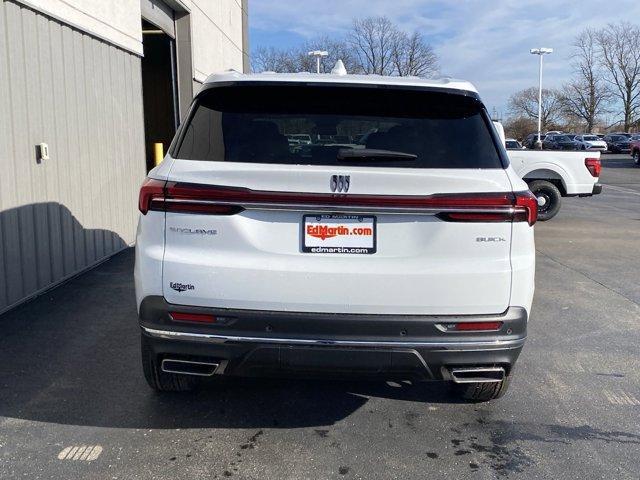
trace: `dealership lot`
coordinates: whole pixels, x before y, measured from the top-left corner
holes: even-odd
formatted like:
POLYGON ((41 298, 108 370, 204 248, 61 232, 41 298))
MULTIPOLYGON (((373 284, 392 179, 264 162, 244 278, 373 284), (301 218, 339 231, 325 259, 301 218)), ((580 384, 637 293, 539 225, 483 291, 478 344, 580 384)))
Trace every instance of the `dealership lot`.
POLYGON ((640 467, 640 270, 640 168, 634 168, 628 156, 604 156, 603 194, 595 198, 566 198, 556 219, 536 225, 537 267, 536 291, 528 338, 510 392, 500 400, 483 404, 458 403, 443 386, 382 382, 310 382, 279 380, 234 380, 190 394, 156 395, 145 385, 140 366, 132 275, 133 251, 124 252, 90 272, 0 318, 0 478, 155 478, 159 479, 270 478, 637 478, 640 467))

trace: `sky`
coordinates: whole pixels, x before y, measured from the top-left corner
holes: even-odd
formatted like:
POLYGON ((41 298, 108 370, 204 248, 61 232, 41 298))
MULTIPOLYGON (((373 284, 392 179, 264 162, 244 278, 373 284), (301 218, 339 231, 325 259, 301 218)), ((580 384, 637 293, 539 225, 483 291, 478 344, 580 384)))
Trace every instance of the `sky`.
POLYGON ((545 56, 543 87, 559 87, 570 78, 572 45, 574 37, 586 27, 600 28, 611 22, 630 21, 640 24, 640 0, 584 0, 580 1, 478 0, 250 0, 249 7, 250 44, 252 49, 261 46, 285 47, 298 44, 307 39, 325 35, 340 37, 349 29, 354 18, 383 15, 388 17, 404 30, 421 32, 440 57, 440 75, 469 80, 476 86, 489 110, 495 108, 499 116, 506 116, 506 106, 510 95, 519 90, 538 85, 538 57, 530 54, 529 49, 536 47, 551 47, 555 53, 545 56))

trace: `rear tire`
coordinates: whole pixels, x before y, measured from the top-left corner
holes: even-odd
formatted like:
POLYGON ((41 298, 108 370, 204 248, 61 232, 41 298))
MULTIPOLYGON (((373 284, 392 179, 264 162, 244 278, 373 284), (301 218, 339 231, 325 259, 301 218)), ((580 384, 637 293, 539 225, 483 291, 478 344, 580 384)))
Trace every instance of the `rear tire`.
POLYGON ((141 334, 141 353, 143 370, 146 381, 152 389, 158 392, 180 392, 193 390, 198 385, 199 381, 198 377, 163 372, 160 367, 157 356, 152 349, 148 338, 141 334))
POLYGON ((634 163, 636 166, 640 166, 640 150, 635 150, 632 156, 634 163))
POLYGON ((473 402, 484 402, 500 398, 506 393, 509 387, 511 376, 507 376, 501 382, 485 383, 480 383, 454 384, 454 389, 459 396, 465 400, 473 402))
POLYGON ((528 184, 530 189, 538 200, 538 221, 546 221, 551 219, 559 212, 561 204, 561 193, 557 186, 550 182, 545 180, 535 180, 528 184))

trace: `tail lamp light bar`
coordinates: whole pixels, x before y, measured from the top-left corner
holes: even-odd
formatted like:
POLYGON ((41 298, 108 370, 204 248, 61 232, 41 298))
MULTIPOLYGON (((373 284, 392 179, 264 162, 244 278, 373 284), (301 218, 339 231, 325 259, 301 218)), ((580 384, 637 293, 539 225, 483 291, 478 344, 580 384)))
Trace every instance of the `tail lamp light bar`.
POLYGON ((243 188, 168 182, 147 178, 141 187, 139 199, 139 210, 144 214, 151 211, 232 215, 247 209, 293 210, 302 211, 340 211, 370 213, 426 213, 435 214, 443 220, 457 222, 486 222, 525 221, 532 225, 537 221, 537 200, 530 192, 439 194, 425 196, 403 195, 376 195, 308 193, 261 191, 243 188))

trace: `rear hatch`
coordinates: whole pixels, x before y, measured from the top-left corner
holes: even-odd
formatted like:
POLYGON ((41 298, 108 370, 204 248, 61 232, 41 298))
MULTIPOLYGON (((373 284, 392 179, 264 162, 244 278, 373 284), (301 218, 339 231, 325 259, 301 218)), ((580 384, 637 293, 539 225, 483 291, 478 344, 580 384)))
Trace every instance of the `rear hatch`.
POLYGON ((511 277, 510 251, 514 198, 500 149, 481 102, 471 94, 354 86, 241 84, 213 87, 200 94, 170 153, 175 157, 161 201, 155 207, 166 211, 166 241, 163 272, 164 296, 173 304, 284 311, 389 314, 474 314, 503 312, 509 305, 511 277), (311 145, 289 140, 295 135, 310 135, 311 145))

